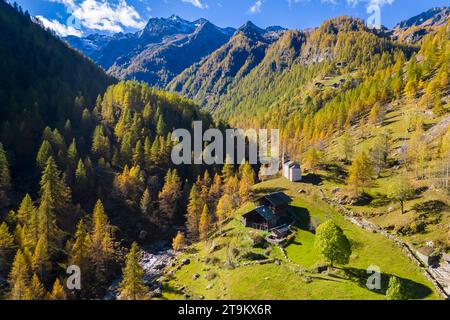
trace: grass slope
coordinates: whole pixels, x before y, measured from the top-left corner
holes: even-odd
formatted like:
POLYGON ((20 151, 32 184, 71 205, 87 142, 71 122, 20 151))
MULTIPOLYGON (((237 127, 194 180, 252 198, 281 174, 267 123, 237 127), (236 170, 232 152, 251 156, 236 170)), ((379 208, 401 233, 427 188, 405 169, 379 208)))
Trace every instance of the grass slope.
MULTIPOLYGON (((186 258, 190 260, 190 264, 185 266, 177 265, 173 275, 166 279, 163 295, 163 299, 184 299, 182 292, 187 293, 192 299, 260 299, 264 300, 291 299, 383 299, 389 276, 395 275, 403 279, 413 299, 439 299, 438 295, 417 266, 410 261, 402 251, 382 236, 364 231, 348 222, 322 201, 315 186, 306 183, 296 184, 281 178, 261 183, 254 188, 257 193, 264 193, 276 190, 282 190, 294 197, 293 209, 298 217, 298 231, 295 241, 285 249, 290 260, 284 258, 280 248, 272 246, 265 248, 255 248, 247 235, 253 231, 243 227, 237 217, 225 226, 220 236, 212 237, 208 242, 198 243, 179 256, 179 261, 186 258), (314 234, 306 230, 310 222, 317 224, 331 218, 342 228, 351 241, 353 253, 349 265, 324 273, 316 273, 317 266, 323 264, 322 258, 313 248, 314 234), (370 291, 365 285, 368 276, 366 270, 371 264, 380 267, 382 274, 382 289, 378 292, 370 291), (271 260, 280 262, 261 265, 244 266, 248 252, 265 256, 271 260), (240 265, 234 269, 225 267, 227 257, 240 265), (300 195, 296 192, 302 188, 308 193, 300 195), (198 273, 198 280, 192 277, 198 273)), ((244 210, 242 208, 235 216, 240 216, 244 210)))
MULTIPOLYGON (((428 135, 430 141, 427 145, 427 154, 433 156, 433 160, 426 162, 426 167, 427 178, 418 180, 414 179, 414 169, 409 167, 408 174, 413 182, 413 187, 417 189, 424 188, 424 192, 406 201, 405 206, 406 213, 402 215, 399 203, 391 202, 386 198, 391 182, 399 176, 404 174, 404 166, 386 168, 382 170, 381 175, 366 192, 373 197, 372 204, 350 208, 354 211, 382 227, 390 228, 406 226, 423 221, 420 217, 424 212, 419 212, 413 209, 416 205, 438 200, 446 205, 441 212, 425 212, 427 216, 425 231, 402 236, 403 240, 409 242, 417 247, 422 247, 427 241, 432 241, 445 247, 448 235, 450 222, 450 194, 445 190, 428 188, 434 184, 431 178, 435 161, 435 156, 438 152, 441 137, 446 131, 445 121, 450 115, 437 116, 426 110, 418 110, 416 103, 409 101, 400 101, 398 104, 391 106, 383 122, 374 126, 368 125, 364 127, 364 138, 361 138, 362 131, 360 126, 352 128, 351 132, 357 142, 355 148, 355 154, 361 151, 368 151, 372 146, 376 135, 386 130, 392 132, 392 142, 390 160, 401 161, 400 151, 402 147, 407 146, 414 131, 407 131, 411 121, 418 119, 422 121, 427 133, 434 131, 434 135, 428 135)), ((317 172, 321 177, 321 188, 332 198, 332 190, 337 187, 344 187, 345 181, 336 179, 336 170, 317 172)), ((327 162, 331 163, 342 172, 346 172, 349 167, 336 160, 339 153, 339 137, 327 147, 327 162)))

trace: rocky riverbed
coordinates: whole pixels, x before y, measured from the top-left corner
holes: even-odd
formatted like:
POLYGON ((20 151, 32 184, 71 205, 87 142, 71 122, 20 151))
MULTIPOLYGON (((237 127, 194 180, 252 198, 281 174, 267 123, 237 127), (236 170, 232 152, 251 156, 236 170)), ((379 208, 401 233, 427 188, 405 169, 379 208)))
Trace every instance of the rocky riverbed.
MULTIPOLYGON (((160 242, 150 246, 144 247, 141 251, 142 258, 141 260, 141 264, 145 272, 144 278, 147 285, 148 285, 153 297, 157 297, 161 295, 162 291, 162 278, 164 271, 164 269, 172 263, 176 258, 175 252, 171 248, 169 243, 165 242, 160 242)), ((120 278, 115 280, 108 290, 107 294, 105 297, 106 300, 117 300, 119 284, 122 279, 120 278)))

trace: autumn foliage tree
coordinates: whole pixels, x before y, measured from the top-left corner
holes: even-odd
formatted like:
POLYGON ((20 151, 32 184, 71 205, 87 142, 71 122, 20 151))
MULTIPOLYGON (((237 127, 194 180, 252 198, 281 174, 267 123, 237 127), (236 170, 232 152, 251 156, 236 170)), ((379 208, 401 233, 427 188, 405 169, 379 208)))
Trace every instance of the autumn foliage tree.
POLYGON ((184 235, 185 234, 179 231, 172 241, 172 246, 173 250, 178 251, 180 251, 184 249, 186 245, 186 240, 184 235))
POLYGON ((158 195, 159 201, 159 207, 164 215, 166 222, 170 221, 174 218, 177 211, 180 208, 179 203, 181 199, 182 195, 182 186, 181 181, 178 175, 176 170, 169 170, 165 178, 165 183, 162 190, 158 195))
POLYGON ((199 224, 202 211, 204 205, 199 193, 196 185, 194 184, 192 187, 189 198, 189 203, 187 208, 186 221, 187 228, 189 236, 194 240, 198 239, 199 235, 199 224))
POLYGON ((115 257, 113 229, 109 222, 109 220, 102 203, 99 199, 95 206, 92 218, 92 230, 90 235, 91 241, 91 250, 90 254, 91 260, 91 266, 93 270, 93 275, 99 284, 105 284, 111 275, 111 267, 115 257))
POLYGON ((27 288, 29 287, 30 275, 30 269, 23 252, 19 249, 16 254, 8 280, 10 287, 9 299, 14 300, 24 300, 26 296, 27 288))
POLYGON ((123 279, 119 286, 119 298, 122 300, 146 300, 148 297, 148 292, 149 290, 144 281, 144 271, 140 263, 141 255, 136 241, 132 246, 130 251, 127 255, 126 260, 126 264, 123 270, 123 279))
POLYGON ((373 164, 368 156, 365 152, 361 152, 356 158, 349 169, 349 175, 347 183, 357 195, 364 191, 364 189, 368 187, 372 184, 374 173, 373 164))
POLYGON ((205 204, 202 211, 199 222, 199 236, 201 240, 205 240, 211 231, 212 229, 212 225, 213 219, 209 209, 207 205, 205 204))

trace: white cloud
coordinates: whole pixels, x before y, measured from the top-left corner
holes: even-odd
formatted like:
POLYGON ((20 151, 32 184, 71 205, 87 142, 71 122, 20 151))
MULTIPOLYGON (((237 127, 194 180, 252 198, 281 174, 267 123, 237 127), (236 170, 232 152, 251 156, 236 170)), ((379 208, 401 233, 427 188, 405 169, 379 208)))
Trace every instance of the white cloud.
POLYGON ((46 19, 48 23, 52 23, 56 32, 64 32, 68 30, 76 29, 81 27, 92 30, 114 32, 122 32, 126 28, 142 29, 146 24, 134 7, 130 5, 124 0, 109 1, 105 0, 47 0, 49 1, 64 4, 71 16, 68 20, 67 27, 55 20, 50 21, 46 19), (60 25, 55 25, 56 21, 60 25))
POLYGON ((120 0, 116 5, 109 4, 107 1, 93 0, 85 0, 74 8, 73 7, 72 15, 79 20, 81 25, 86 28, 93 30, 117 32, 123 32, 123 27, 139 29, 144 27, 145 23, 141 18, 138 12, 124 0, 120 0))
POLYGON ((387 4, 393 4, 395 0, 347 0, 347 3, 350 5, 354 6, 360 3, 360 2, 364 2, 368 3, 368 7, 369 6, 375 5, 381 7, 387 4))
POLYGON ((261 12, 261 8, 263 3, 262 4, 262 0, 257 0, 254 5, 253 5, 249 8, 249 12, 252 14, 256 14, 261 12))
POLYGON ((181 0, 183 1, 181 2, 190 3, 194 6, 201 9, 205 9, 209 7, 208 6, 207 4, 202 2, 204 0, 181 0))
POLYGON ((68 36, 70 35, 80 37, 83 35, 82 31, 81 31, 77 29, 72 26, 67 26, 62 24, 58 21, 56 19, 50 20, 49 20, 42 16, 38 16, 36 17, 44 26, 44 27, 48 28, 54 31, 61 36, 68 36))
POLYGON ((56 3, 59 3, 64 5, 69 9, 71 9, 75 7, 76 6, 75 1, 77 0, 48 0, 48 1, 56 3))

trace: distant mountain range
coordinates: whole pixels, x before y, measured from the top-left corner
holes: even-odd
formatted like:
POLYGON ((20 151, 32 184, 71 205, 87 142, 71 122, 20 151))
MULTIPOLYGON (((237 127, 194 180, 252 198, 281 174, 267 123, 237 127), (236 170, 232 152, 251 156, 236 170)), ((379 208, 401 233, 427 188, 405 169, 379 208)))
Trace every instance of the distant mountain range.
POLYGON ((249 22, 237 30, 233 28, 220 28, 205 19, 201 19, 191 22, 174 15, 168 18, 151 18, 143 30, 135 33, 107 35, 93 34, 83 38, 72 36, 64 38, 70 45, 82 52, 103 68, 110 74, 120 79, 134 79, 141 80, 160 87, 164 87, 177 75, 227 43, 235 33, 242 32, 255 35, 259 34, 265 37, 267 42, 277 38, 285 29, 276 25, 263 30, 249 22))
MULTIPOLYGON (((180 92, 196 100, 204 105, 207 99, 209 106, 217 104, 217 97, 225 93, 229 86, 246 75, 263 61, 270 46, 279 40, 287 30, 279 26, 274 26, 263 29, 249 22, 237 29, 231 28, 221 28, 204 19, 191 22, 174 15, 168 18, 151 18, 143 30, 135 33, 107 35, 93 34, 83 38, 71 36, 64 38, 70 45, 82 52, 116 78, 125 80, 134 79, 147 82, 152 85, 180 92)), ((446 22, 450 15, 450 8, 435 8, 400 23, 391 30, 384 29, 380 32, 395 41, 407 44, 415 44, 432 30, 446 22)), ((300 32, 304 35, 313 33, 314 29, 300 32)), ((294 47, 294 51, 299 49, 298 45, 294 47)), ((293 37, 292 32, 288 37, 293 37)))

